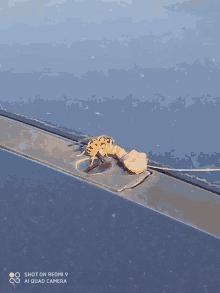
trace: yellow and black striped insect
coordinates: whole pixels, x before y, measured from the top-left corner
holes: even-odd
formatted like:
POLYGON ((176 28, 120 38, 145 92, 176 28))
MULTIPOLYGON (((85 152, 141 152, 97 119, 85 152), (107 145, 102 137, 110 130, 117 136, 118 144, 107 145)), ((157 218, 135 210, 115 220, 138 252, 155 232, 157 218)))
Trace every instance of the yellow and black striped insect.
POLYGON ((153 168, 165 170, 178 171, 220 171, 220 168, 192 169, 176 169, 164 167, 152 166, 148 166, 148 159, 146 153, 140 153, 133 149, 129 154, 122 148, 114 144, 115 141, 111 136, 103 135, 95 137, 87 137, 78 141, 79 143, 85 141, 90 140, 86 148, 83 153, 76 156, 80 156, 86 153, 92 158, 90 164, 92 166, 96 157, 100 160, 104 157, 112 157, 121 161, 126 168, 133 173, 139 174, 146 170, 148 167, 153 168))
MULTIPOLYGON (((142 173, 143 171, 147 169, 147 162, 148 164, 147 155, 144 153, 138 153, 138 152, 134 150, 129 153, 127 153, 124 149, 119 146, 114 144, 115 140, 111 137, 106 135, 100 135, 102 136, 95 137, 89 141, 87 146, 83 153, 76 156, 81 156, 85 153, 87 153, 91 158, 90 166, 92 166, 94 162, 95 158, 97 158, 101 161, 103 157, 111 157, 115 159, 119 159, 124 165, 127 169, 133 173, 138 174, 142 173)), ((88 140, 92 137, 87 137, 87 138, 79 140, 79 142, 82 142, 86 140, 88 140)))

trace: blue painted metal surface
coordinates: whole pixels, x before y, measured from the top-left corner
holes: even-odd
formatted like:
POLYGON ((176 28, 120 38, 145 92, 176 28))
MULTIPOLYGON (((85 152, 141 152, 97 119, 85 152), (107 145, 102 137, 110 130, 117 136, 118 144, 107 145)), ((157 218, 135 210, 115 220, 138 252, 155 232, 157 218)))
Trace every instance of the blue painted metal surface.
MULTIPOLYGON (((42 164, 37 164, 33 161, 5 150, 0 150, 1 167, 0 188, 0 202, 1 240, 0 244, 1 258, 1 292, 59 292, 150 292, 217 292, 220 286, 219 249, 219 239, 174 219, 187 217, 184 204, 190 203, 187 209, 201 210, 201 206, 211 205, 212 200, 204 202, 199 196, 208 194, 214 197, 219 195, 182 182, 186 189, 178 191, 178 185, 181 181, 155 171, 151 180, 145 181, 133 189, 125 190, 118 194, 88 183, 42 164), (68 276, 63 278, 47 277, 25 277, 26 272, 67 272, 68 276), (15 284, 9 283, 9 272, 21 272, 21 283, 15 284), (47 283, 48 279, 66 279, 67 283, 63 284, 57 284, 47 283), (32 279, 45 279, 46 283, 41 284, 31 283, 32 279), (176 180, 176 185, 170 186, 168 180, 176 180), (171 209, 176 205, 180 204, 179 210, 171 209), (164 215, 164 208, 172 214, 164 215), (30 283, 24 283, 28 278, 30 283), (172 189, 173 193, 167 191, 172 189), (193 191, 191 195, 189 190, 193 191)), ((211 220, 203 209, 204 221, 211 220)), ((219 209, 217 204, 214 209, 219 209)))

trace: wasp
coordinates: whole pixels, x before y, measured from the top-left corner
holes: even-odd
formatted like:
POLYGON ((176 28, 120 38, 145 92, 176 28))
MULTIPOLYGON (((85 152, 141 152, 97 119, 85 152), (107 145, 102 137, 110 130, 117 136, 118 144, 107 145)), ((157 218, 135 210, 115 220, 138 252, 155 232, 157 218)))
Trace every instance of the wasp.
POLYGON ((94 163, 95 158, 97 158, 101 161, 103 161, 103 157, 111 157, 118 160, 123 164, 126 169, 132 173, 139 174, 147 169, 148 161, 147 155, 144 153, 140 153, 133 149, 129 154, 124 149, 119 146, 114 144, 115 141, 111 136, 103 135, 95 137, 89 137, 79 140, 80 143, 91 138, 94 138, 89 141, 87 146, 83 153, 76 156, 81 156, 86 153, 91 157, 90 165, 91 167, 94 163))

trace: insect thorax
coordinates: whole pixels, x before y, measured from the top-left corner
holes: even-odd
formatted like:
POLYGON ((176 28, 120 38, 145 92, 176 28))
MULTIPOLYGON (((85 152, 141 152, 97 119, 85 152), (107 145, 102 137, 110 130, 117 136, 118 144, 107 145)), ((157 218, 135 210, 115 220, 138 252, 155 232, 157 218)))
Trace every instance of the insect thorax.
POLYGON ((98 153, 103 156, 110 154, 114 154, 115 152, 115 147, 113 144, 113 143, 112 139, 108 137, 101 136, 96 139, 91 140, 88 144, 86 151, 90 156, 94 156, 98 153))

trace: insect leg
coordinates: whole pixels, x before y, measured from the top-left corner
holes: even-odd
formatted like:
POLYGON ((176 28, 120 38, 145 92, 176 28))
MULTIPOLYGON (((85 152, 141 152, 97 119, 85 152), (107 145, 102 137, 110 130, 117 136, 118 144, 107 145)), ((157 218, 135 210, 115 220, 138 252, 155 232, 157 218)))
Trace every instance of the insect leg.
POLYGON ((86 151, 85 149, 80 155, 75 155, 79 157, 83 155, 86 151))
POLYGON ((98 150, 92 157, 92 159, 90 161, 90 166, 92 166, 94 162, 96 156, 98 152, 98 150))
POLYGON ((90 141, 97 138, 97 136, 88 136, 88 137, 81 139, 78 140, 78 142, 84 142, 90 140, 90 141))
POLYGON ((96 155, 94 155, 91 160, 90 166, 92 166, 94 162, 95 156, 96 155))
POLYGON ((114 143, 115 142, 114 138, 105 134, 104 134, 99 137, 104 137, 106 139, 111 143, 111 142, 114 143))

